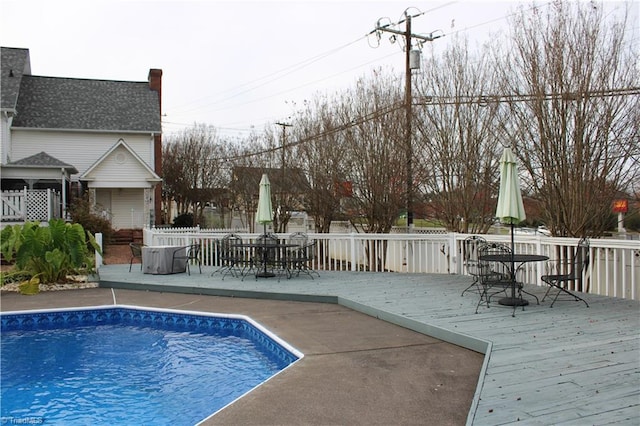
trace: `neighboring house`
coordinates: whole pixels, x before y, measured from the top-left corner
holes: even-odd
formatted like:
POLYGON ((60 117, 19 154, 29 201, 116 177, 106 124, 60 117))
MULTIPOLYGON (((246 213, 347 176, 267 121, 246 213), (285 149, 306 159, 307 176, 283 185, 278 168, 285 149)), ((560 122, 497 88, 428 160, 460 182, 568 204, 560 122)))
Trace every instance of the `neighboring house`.
POLYGON ((1 187, 4 195, 9 190, 52 188, 61 194, 60 210, 63 217, 72 198, 87 192, 96 211, 109 218, 114 229, 132 229, 154 224, 156 212, 161 212, 161 87, 162 69, 151 69, 147 82, 99 80, 32 75, 28 49, 1 47, 0 164, 1 187))

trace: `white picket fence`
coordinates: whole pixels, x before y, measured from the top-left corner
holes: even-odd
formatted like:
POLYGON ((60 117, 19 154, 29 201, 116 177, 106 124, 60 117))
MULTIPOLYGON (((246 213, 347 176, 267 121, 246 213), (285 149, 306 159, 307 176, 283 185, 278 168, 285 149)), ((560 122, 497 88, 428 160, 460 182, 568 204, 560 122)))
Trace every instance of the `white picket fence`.
MULTIPOLYGON (((462 261, 462 242, 471 235, 454 233, 434 234, 401 234, 329 233, 325 234, 309 233, 309 238, 317 241, 314 269, 330 271, 356 271, 457 274, 467 274, 462 261)), ((590 244, 590 263, 585 274, 586 289, 589 293, 636 300, 640 300, 640 241, 605 239, 591 239, 590 244)), ((143 229, 143 240, 145 245, 179 245, 200 244, 203 265, 218 266, 219 255, 216 251, 215 241, 229 232, 238 233, 244 240, 250 241, 259 235, 235 230, 203 230, 196 228, 178 230, 174 228, 154 229, 143 229)), ((515 240, 515 252, 520 253, 547 255, 552 260, 558 258, 556 253, 573 252, 579 239, 516 235, 515 240)), ((518 272, 518 280, 527 284, 543 285, 539 277, 549 272, 547 262, 525 264, 518 272)), ((506 235, 481 235, 489 241, 510 244, 510 237, 506 235)), ((286 239, 288 235, 280 234, 280 239, 286 239)))
POLYGON ((0 219, 4 222, 45 221, 52 219, 61 217, 61 196, 59 192, 51 189, 30 189, 24 188, 23 190, 11 191, 3 191, 0 193, 1 207, 1 214, 0 219))

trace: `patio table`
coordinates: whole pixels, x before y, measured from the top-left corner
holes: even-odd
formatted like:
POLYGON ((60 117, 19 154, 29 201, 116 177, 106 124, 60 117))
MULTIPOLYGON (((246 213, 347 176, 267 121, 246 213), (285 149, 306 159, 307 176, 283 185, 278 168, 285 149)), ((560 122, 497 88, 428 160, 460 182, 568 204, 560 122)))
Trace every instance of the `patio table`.
POLYGON ((185 246, 142 246, 142 257, 143 273, 148 274, 164 274, 181 273, 186 272, 186 258, 180 259, 175 259, 175 266, 174 263, 174 254, 182 249, 186 251, 187 247, 185 246))
POLYGON ((510 270, 513 265, 511 272, 511 282, 512 292, 511 296, 500 299, 498 303, 502 305, 511 306, 525 306, 529 304, 528 300, 515 297, 516 278, 516 273, 525 263, 546 261, 550 258, 548 256, 533 254, 490 254, 479 256, 479 260, 490 262, 499 262, 507 265, 510 270))
MULTIPOLYGON (((260 248, 264 250, 262 252, 264 268, 256 273, 256 277, 262 277, 267 278, 276 276, 273 272, 268 270, 267 265, 269 258, 269 251, 276 251, 276 259, 282 262, 285 267, 284 260, 286 257, 284 250, 288 248, 299 247, 299 244, 291 243, 277 243, 269 242, 265 243, 261 242, 250 242, 246 243, 231 244, 231 247, 250 249, 254 250, 260 248)), ((252 258, 252 254, 249 254, 248 258, 252 258)))

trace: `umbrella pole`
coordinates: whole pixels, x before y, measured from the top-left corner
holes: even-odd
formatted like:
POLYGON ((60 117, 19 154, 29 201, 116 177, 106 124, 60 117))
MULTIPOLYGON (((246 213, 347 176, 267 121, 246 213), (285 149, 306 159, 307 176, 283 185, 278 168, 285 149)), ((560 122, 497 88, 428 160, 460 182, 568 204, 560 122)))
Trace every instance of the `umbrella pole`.
POLYGON ((516 298, 515 293, 516 281, 515 283, 516 278, 515 263, 514 259, 515 251, 514 227, 513 221, 512 219, 511 224, 511 250, 512 248, 511 257, 511 262, 512 294, 512 298, 515 302, 516 298))
POLYGON ((266 277, 268 273, 267 270, 267 264, 268 256, 267 249, 266 245, 267 241, 266 235, 267 237, 267 230, 266 223, 267 222, 263 223, 264 236, 263 241, 264 242, 263 253, 264 274, 266 277))

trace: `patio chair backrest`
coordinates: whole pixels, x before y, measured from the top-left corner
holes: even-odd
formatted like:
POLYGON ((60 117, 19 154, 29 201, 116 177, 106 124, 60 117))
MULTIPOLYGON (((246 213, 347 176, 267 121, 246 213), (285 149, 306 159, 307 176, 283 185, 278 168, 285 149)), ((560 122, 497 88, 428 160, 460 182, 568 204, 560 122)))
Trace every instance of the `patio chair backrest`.
POLYGON ((187 254, 187 259, 190 260, 194 260, 199 259, 199 256, 201 248, 199 244, 191 244, 188 249, 187 254))
MULTIPOLYGON (((487 277, 492 280, 496 279, 497 276, 500 279, 508 277, 512 275, 507 262, 479 261, 480 274, 484 277, 487 277)), ((507 255, 512 253, 511 248, 505 244, 495 243, 488 243, 479 247, 478 254, 479 256, 490 255, 507 255)))
POLYGON ((241 248, 233 247, 234 244, 242 243, 242 238, 238 235, 234 233, 229 233, 224 236, 220 241, 220 257, 223 263, 234 262, 238 260, 240 256, 241 248))
POLYGON ((474 235, 465 239, 462 245, 462 253, 463 265, 467 270, 468 274, 475 276, 479 274, 478 267, 478 256, 480 247, 486 244, 486 240, 482 237, 474 235))
POLYGON ((570 274, 574 280, 578 282, 579 288, 581 288, 583 271, 584 272, 589 264, 590 260, 589 256, 590 248, 590 244, 588 238, 583 238, 579 240, 578 244, 574 253, 573 261, 571 265, 571 269, 570 274))
POLYGON ((301 247, 305 246, 308 242, 308 236, 306 233, 302 232, 293 232, 288 238, 289 243, 293 244, 297 244, 300 248, 301 247))
POLYGON ((139 258, 143 257, 142 256, 142 244, 138 243, 129 243, 130 246, 132 257, 139 258))

